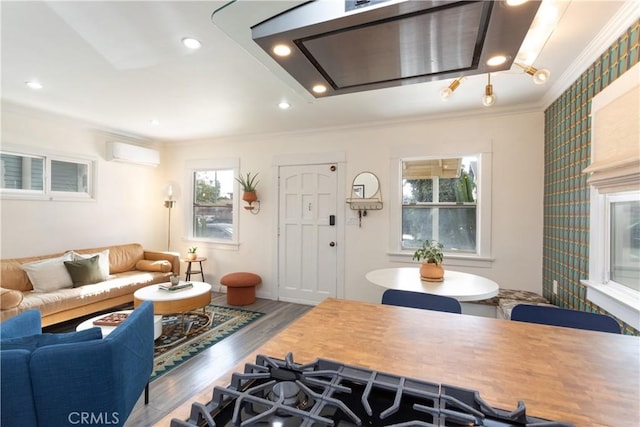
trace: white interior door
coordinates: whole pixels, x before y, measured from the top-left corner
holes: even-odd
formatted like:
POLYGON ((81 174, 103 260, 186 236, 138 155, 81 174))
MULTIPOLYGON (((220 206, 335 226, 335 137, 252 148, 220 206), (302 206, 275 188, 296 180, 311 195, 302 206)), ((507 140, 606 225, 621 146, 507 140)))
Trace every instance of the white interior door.
POLYGON ((317 304, 327 297, 336 297, 338 272, 337 267, 338 247, 336 227, 337 199, 337 178, 336 165, 324 164, 320 165, 284 166, 279 167, 279 214, 278 249, 278 291, 280 300, 308 304, 317 304))

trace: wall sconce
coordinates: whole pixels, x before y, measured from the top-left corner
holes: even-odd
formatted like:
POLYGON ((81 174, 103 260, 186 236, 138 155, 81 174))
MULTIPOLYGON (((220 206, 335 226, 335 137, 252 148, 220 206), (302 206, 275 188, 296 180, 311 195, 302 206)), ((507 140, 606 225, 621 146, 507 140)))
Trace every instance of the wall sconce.
POLYGON ((496 98, 495 94, 493 92, 493 87, 490 80, 490 73, 488 73, 488 82, 485 88, 485 94, 482 99, 482 104, 485 106, 489 107, 495 104, 496 98))
POLYGON ((539 85, 544 84, 549 80, 550 76, 550 71, 546 69, 537 69, 532 66, 528 66, 520 64, 521 63, 514 62, 514 64, 521 68, 528 74, 532 76, 534 83, 539 85))
POLYGON ((176 200, 180 195, 180 189, 179 185, 175 182, 170 182, 165 186, 163 194, 165 198, 164 203, 164 207, 168 209, 168 221, 167 244, 167 251, 170 251, 171 235, 171 210, 175 207, 177 200, 176 200))
POLYGON ((459 87, 461 82, 464 78, 465 77, 462 77, 455 79, 448 87, 444 88, 440 91, 440 96, 442 100, 446 100, 450 98, 455 90, 459 87))

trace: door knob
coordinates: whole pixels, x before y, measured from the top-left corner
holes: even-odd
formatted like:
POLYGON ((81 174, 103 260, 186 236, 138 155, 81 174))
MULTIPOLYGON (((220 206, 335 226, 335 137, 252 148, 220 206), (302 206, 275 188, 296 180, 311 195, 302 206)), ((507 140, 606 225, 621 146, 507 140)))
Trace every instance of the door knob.
POLYGON ((332 242, 329 243, 330 248, 331 247, 333 247, 337 244, 336 243, 332 241, 332 242))

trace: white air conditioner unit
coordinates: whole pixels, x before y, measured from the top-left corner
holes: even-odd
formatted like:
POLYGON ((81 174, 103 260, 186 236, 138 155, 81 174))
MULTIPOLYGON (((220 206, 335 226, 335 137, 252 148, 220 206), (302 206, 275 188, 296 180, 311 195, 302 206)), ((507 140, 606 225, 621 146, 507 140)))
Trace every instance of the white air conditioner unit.
POLYGON ((118 142, 107 142, 106 155, 107 160, 112 161, 124 162, 157 167, 160 163, 160 156, 159 151, 134 145, 118 142))

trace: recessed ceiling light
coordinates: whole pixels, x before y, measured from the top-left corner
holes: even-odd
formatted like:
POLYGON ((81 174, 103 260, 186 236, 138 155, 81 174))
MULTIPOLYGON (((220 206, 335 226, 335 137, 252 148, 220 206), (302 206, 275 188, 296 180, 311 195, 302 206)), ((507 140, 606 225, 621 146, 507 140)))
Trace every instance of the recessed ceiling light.
POLYGON ((182 41, 183 45, 190 49, 191 49, 195 50, 200 48, 201 46, 201 42, 196 39, 186 37, 188 38, 183 38, 182 41))
POLYGON ((160 123, 161 122, 157 119, 153 119, 149 121, 152 126, 158 126, 160 123))
POLYGON ((286 101, 281 101, 278 105, 279 108, 283 110, 290 108, 290 104, 286 101))
POLYGON ((523 4, 527 2, 529 0, 507 0, 506 3, 509 6, 518 6, 523 4))
POLYGON ((485 63, 489 66, 498 66, 503 64, 507 61, 507 57, 504 55, 496 55, 494 56, 489 58, 485 63))
POLYGON ((314 92, 319 94, 324 93, 326 92, 327 88, 325 85, 321 84, 316 84, 318 85, 314 85, 312 89, 313 91, 314 92))
POLYGON ((291 51, 290 47, 284 44, 279 44, 274 46, 272 50, 275 55, 282 57, 290 55, 291 51))
POLYGON ((42 84, 36 81, 28 81, 24 83, 30 88, 36 90, 42 89, 43 88, 42 84))

